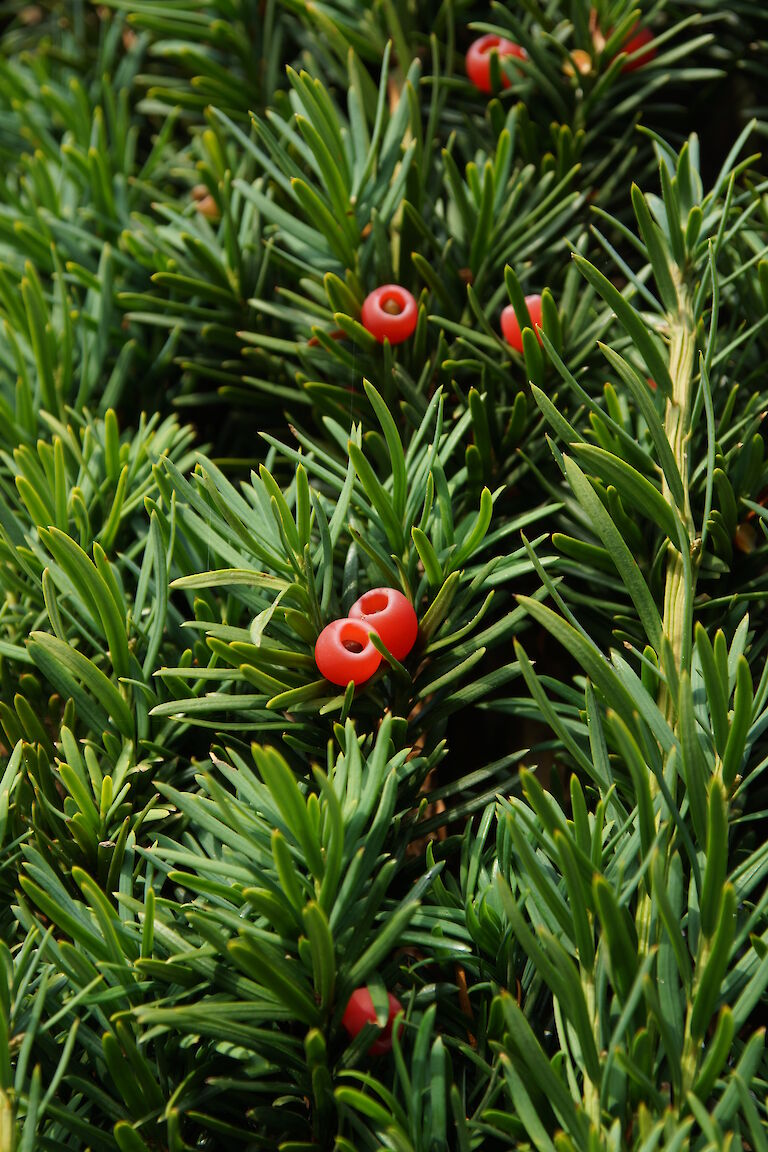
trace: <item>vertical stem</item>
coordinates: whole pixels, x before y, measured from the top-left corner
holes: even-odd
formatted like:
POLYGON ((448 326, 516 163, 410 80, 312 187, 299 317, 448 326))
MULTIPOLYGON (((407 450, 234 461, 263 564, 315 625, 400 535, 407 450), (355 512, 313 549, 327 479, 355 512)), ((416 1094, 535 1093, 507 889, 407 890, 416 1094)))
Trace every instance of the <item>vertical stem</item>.
MULTIPOLYGON (((678 314, 670 319, 669 370, 673 386, 672 396, 667 400, 664 423, 665 431, 681 477, 684 497, 683 508, 676 508, 684 523, 689 550, 686 556, 670 544, 668 552, 663 611, 663 631, 671 647, 673 659, 678 671, 689 669, 693 639, 693 618, 692 607, 695 594, 698 563, 698 553, 689 496, 689 444, 691 428, 693 370, 695 359, 695 328, 690 299, 683 287, 678 287, 678 314)), ((683 1092, 692 1089, 698 1063, 698 1052, 690 1037, 690 1009, 689 1005, 683 1061, 683 1092)), ((659 695, 659 704, 671 726, 675 723, 676 703, 664 685, 659 695)), ((650 898, 646 896, 638 912, 639 928, 642 924, 643 937, 650 946, 650 898)), ((665 480, 663 492, 668 502, 674 505, 673 497, 665 480)), ((658 783, 652 775, 651 786, 653 791, 658 790, 658 783)))
MULTIPOLYGON (((584 993, 588 1012, 592 1025, 596 1047, 599 1052, 603 1046, 599 1025, 599 1014, 596 1003, 596 993, 594 975, 591 971, 588 975, 582 972, 582 986, 584 993)), ((599 1131, 601 1126, 601 1107, 599 1086, 592 1081, 588 1075, 584 1075, 583 1090, 584 1107, 595 1130, 599 1131)))
MULTIPOLYGON (((663 485, 663 493, 667 501, 683 517, 690 554, 683 556, 673 544, 668 545, 666 576, 662 622, 664 634, 671 646, 674 661, 678 671, 688 666, 692 644, 692 606, 695 589, 694 537, 695 533, 689 498, 689 469, 688 452, 692 406, 692 386, 695 355, 695 327, 691 303, 685 288, 678 284, 678 313, 668 316, 669 334, 669 371, 673 386, 672 394, 667 401, 664 423, 665 431, 681 477, 684 496, 684 506, 679 510, 665 478, 663 485)), ((646 893, 639 903, 636 918, 638 936, 647 951, 651 946, 652 914, 650 894, 646 893)), ((676 703, 663 684, 659 694, 659 706, 670 724, 675 723, 676 703)), ((649 771, 649 783, 652 797, 659 791, 659 784, 654 774, 649 771)))
MULTIPOLYGON (((670 318, 670 341, 669 370, 673 386, 672 396, 667 400, 664 426, 682 481, 685 507, 677 510, 682 516, 690 546, 689 556, 682 556, 675 546, 669 545, 663 611, 663 631, 670 644, 678 672, 688 666, 692 644, 692 626, 691 609, 695 592, 694 527, 689 498, 689 472, 688 451, 692 405, 692 384, 695 355, 695 328, 690 299, 682 288, 678 294, 679 308, 677 315, 670 318)), ((660 704, 669 721, 673 721, 674 703, 664 687, 660 699, 660 704)), ((665 479, 663 489, 666 500, 674 506, 674 500, 665 479)))
MULTIPOLYGON (((663 622, 664 632, 670 642, 678 670, 689 668, 693 637, 692 603, 695 595, 698 555, 689 500, 688 442, 690 433, 692 379, 695 348, 694 326, 689 301, 680 296, 681 304, 678 324, 673 328, 670 346, 670 373, 674 387, 672 398, 668 401, 665 416, 665 429, 682 478, 685 503, 682 513, 690 546, 690 555, 686 557, 670 549, 666 580, 663 622)), ((683 1097, 692 1090, 701 1060, 701 1044, 695 1042, 691 1034, 692 1003, 711 952, 711 941, 701 939, 696 960, 696 974, 686 1017, 684 1042, 681 1062, 683 1097)), ((670 724, 674 719, 672 702, 665 691, 664 696, 665 711, 670 724)), ((666 499, 671 500, 671 494, 665 490, 666 499)))

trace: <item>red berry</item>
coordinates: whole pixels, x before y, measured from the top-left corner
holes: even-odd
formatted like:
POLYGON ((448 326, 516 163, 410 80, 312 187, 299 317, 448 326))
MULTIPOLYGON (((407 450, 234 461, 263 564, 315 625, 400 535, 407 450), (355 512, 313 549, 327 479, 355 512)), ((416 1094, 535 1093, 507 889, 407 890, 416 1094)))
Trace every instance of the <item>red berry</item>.
POLYGON ((393 588, 383 587, 368 591, 353 604, 349 612, 350 618, 362 620, 366 625, 374 628, 389 651, 398 660, 403 660, 413 648, 418 632, 418 621, 413 606, 403 593, 393 588))
MULTIPOLYGON (((472 43, 467 52, 465 63, 467 75, 472 83, 482 92, 490 94, 492 90, 490 60, 490 53, 496 50, 500 59, 504 57, 526 58, 526 52, 520 45, 494 34, 487 34, 472 43)), ((501 83, 503 87, 510 87, 511 81, 502 69, 501 74, 501 83)))
MULTIPOLYGON (((509 345, 519 353, 523 352, 522 330, 512 305, 508 305, 501 313, 501 327, 503 336, 509 345)), ((542 324, 542 299, 540 295, 530 295, 525 297, 525 301, 530 317, 531 323, 541 345, 541 337, 538 330, 542 324)))
MULTIPOLYGON (((367 1023, 376 1023, 376 1015, 368 988, 362 987, 352 993, 342 1018, 342 1025, 352 1038, 356 1037, 367 1023)), ((388 1019, 381 1033, 368 1049, 369 1053, 373 1055, 382 1054, 392 1049, 391 1035, 393 1022, 396 1016, 402 1009, 402 1005, 392 994, 388 992, 389 1008, 388 1019)))
POLYGON ((358 619, 343 618, 332 622, 320 633, 315 646, 315 658, 318 669, 325 678, 337 685, 346 686, 351 679, 357 685, 369 680, 379 666, 382 657, 370 640, 369 633, 376 630, 369 624, 358 619))
POLYGON ((362 306, 361 319, 363 326, 382 344, 386 338, 391 344, 398 344, 409 338, 415 330, 418 318, 418 307, 414 296, 400 285, 388 284, 376 289, 367 296, 362 306))
MULTIPOLYGON (((629 39, 624 43, 622 51, 628 54, 635 53, 647 45, 652 44, 654 37, 650 30, 646 28, 642 28, 637 32, 633 29, 629 39)), ((657 54, 657 49, 653 47, 633 60, 627 60, 622 64, 621 71, 625 73, 632 72, 642 67, 653 60, 657 54)))

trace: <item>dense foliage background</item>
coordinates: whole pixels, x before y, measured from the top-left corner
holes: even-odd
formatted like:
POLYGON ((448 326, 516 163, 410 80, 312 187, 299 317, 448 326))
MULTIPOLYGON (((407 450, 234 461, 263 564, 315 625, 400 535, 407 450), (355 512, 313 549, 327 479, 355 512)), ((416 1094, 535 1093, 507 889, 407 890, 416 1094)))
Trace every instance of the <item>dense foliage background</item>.
POLYGON ((767 998, 768 463, 762 429, 768 396, 768 183, 759 153, 767 122, 768 15, 751 0, 531 0, 483 5, 461 0, 108 0, 5 0, 0 24, 0 1151, 255 1149, 418 1152, 768 1149, 767 998), (401 588, 421 620, 416 649, 353 692, 319 680, 312 653, 319 630, 377 584, 401 588), (359 322, 364 296, 393 280, 418 297, 419 324, 403 345, 379 344, 359 322), (391 1054, 371 1055, 374 1025, 352 1040, 340 1023, 352 990, 366 985, 383 1024, 391 991, 404 1007, 391 1054), (526 59, 502 66, 490 97, 467 81, 463 56, 474 38, 491 30, 524 46, 526 59), (526 329, 522 356, 500 338, 500 310, 543 293, 543 340, 526 329), (653 31, 653 59, 621 52, 639 26, 653 31))

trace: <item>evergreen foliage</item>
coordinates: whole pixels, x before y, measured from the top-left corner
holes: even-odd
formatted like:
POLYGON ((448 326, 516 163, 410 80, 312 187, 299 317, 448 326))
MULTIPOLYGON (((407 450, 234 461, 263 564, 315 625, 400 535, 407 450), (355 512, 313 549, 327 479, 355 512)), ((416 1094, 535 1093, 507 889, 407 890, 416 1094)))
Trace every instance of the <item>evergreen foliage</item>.
POLYGON ((768 181, 758 149, 765 133, 766 17, 759 4, 686 0, 534 0, 483 5, 466 0, 107 0, 11 0, 0 20, 0 1152, 181 1152, 204 1149, 352 1152, 640 1152, 768 1149, 768 785, 766 357, 768 353, 768 181), (401 588, 419 614, 419 640, 402 664, 387 651, 370 682, 337 690, 319 676, 312 652, 320 630, 377 585, 401 588), (420 318, 408 342, 380 344, 359 320, 365 295, 391 281, 415 294, 420 318), (389 1054, 371 1055, 376 1025, 350 1038, 341 1021, 352 991, 367 986, 382 1027, 392 992, 402 1005, 389 1054), (524 59, 491 57, 492 96, 467 81, 462 58, 473 38, 489 31, 523 46, 524 59), (524 330, 522 354, 502 340, 498 315, 510 302, 524 330), (654 31, 652 58, 622 50, 641 25, 654 31), (542 294, 541 339, 531 330, 525 295, 542 294))

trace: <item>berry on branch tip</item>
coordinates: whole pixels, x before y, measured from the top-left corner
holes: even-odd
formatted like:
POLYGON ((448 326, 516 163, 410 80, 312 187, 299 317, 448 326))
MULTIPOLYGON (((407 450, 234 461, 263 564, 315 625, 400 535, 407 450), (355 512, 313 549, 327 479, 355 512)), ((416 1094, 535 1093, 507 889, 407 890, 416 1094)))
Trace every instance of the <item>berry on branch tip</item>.
MULTIPOLYGON (((501 328, 504 338, 509 345, 519 353, 523 352, 522 330, 513 306, 509 304, 501 313, 501 328)), ((542 325, 542 297, 537 294, 525 296, 525 302, 530 316, 531 324, 541 345, 541 337, 539 331, 542 325)))
MULTIPOLYGON (((473 42, 467 51, 465 65, 468 78, 481 92, 490 94, 492 90, 490 56, 493 51, 497 52, 500 59, 504 57, 513 57, 523 60, 527 54, 521 46, 507 39, 494 34, 486 34, 473 42)), ((503 87, 510 87, 511 81, 502 70, 501 75, 501 83, 503 87)))
MULTIPOLYGON (((342 1024, 352 1039, 356 1037, 366 1024, 376 1024, 376 1014, 370 993, 367 987, 355 989, 350 998, 342 1018, 342 1024)), ((378 1055, 390 1051, 392 1046, 392 1025, 396 1016, 402 1009, 402 1005, 392 994, 388 992, 389 1008, 388 1018, 381 1033, 367 1051, 372 1055, 378 1055)))
POLYGON ((373 628, 378 634, 384 644, 395 659, 401 661, 409 654, 415 643, 418 633, 418 620, 413 606, 403 593, 395 589, 387 587, 380 587, 367 592, 352 605, 349 612, 350 618, 358 619, 373 628))
POLYGON ((382 344, 386 339, 391 344, 398 344, 409 338, 415 330, 418 318, 418 307, 414 296, 407 290, 396 284, 386 284, 376 289, 368 295, 362 305, 361 320, 364 327, 382 344))
POLYGON ((332 622, 321 631, 315 646, 315 659, 319 672, 334 685, 346 686, 351 679, 358 686, 368 680, 376 671, 381 661, 381 655, 371 642, 369 633, 377 630, 365 620, 344 618, 332 622))

